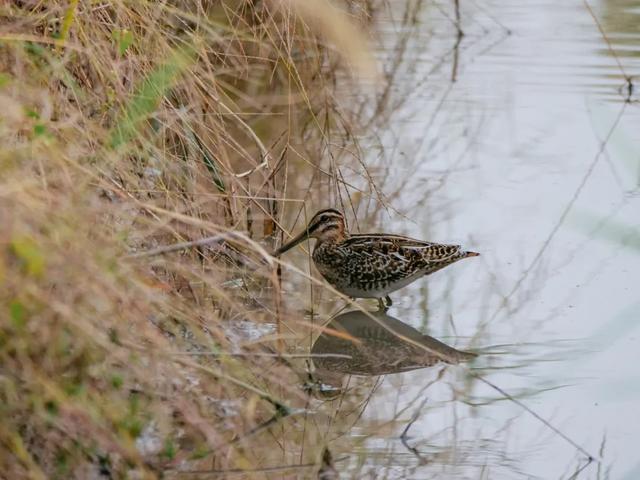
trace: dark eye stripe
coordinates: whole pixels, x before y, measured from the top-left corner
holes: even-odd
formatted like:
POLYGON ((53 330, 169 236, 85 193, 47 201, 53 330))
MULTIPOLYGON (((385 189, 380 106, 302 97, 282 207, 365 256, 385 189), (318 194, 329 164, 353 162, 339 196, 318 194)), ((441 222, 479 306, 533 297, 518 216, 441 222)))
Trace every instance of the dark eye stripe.
POLYGON ((333 221, 342 221, 343 217, 341 213, 332 209, 328 209, 317 213, 312 224, 309 228, 314 229, 323 224, 333 221))
POLYGON ((338 228, 338 225, 334 224, 326 224, 328 225, 323 225, 319 230, 322 232, 324 232, 338 228))

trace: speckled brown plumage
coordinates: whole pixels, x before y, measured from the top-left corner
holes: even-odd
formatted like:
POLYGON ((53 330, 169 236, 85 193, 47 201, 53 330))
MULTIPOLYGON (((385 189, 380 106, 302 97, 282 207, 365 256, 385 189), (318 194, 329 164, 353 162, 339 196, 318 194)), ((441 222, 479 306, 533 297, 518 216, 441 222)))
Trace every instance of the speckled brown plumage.
POLYGON ((460 246, 432 243, 398 235, 386 234, 349 234, 346 230, 343 214, 336 210, 329 209, 319 211, 309 223, 306 230, 276 251, 275 255, 279 255, 308 238, 316 238, 317 242, 312 255, 315 264, 321 274, 335 289, 348 296, 359 298, 381 298, 425 275, 430 274, 464 258, 479 255, 474 252, 464 251, 460 246))

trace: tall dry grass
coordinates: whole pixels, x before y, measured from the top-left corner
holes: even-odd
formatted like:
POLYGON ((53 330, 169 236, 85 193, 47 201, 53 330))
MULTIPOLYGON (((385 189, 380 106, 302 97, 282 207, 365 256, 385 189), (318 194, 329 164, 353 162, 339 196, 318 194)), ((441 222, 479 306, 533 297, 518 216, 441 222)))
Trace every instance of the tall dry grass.
POLYGON ((290 470, 274 470, 274 475, 309 476, 320 462, 323 444, 310 440, 302 451, 296 443, 296 408, 306 402, 299 369, 272 354, 297 341, 279 301, 277 270, 267 254, 280 234, 282 216, 299 212, 301 195, 291 195, 291 186, 309 185, 314 174, 337 182, 324 158, 337 142, 352 142, 337 92, 338 78, 348 82, 352 71, 371 68, 354 24, 366 20, 367 2, 347 2, 339 8, 322 2, 202 1, 191 0, 98 2, 17 0, 0 4, 0 419, 0 476, 7 478, 150 478, 187 471, 257 471, 275 465, 294 465, 290 470), (256 343, 244 326, 275 325, 271 334, 256 343), (185 243, 190 247, 170 251, 163 246, 185 243), (212 236, 217 240, 193 244, 212 236))

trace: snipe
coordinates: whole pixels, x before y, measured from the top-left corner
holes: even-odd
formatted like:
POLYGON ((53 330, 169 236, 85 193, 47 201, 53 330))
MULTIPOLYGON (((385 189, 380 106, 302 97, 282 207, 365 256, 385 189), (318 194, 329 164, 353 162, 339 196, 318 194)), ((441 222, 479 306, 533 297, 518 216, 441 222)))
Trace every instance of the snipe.
POLYGON ((353 311, 340 314, 330 321, 311 347, 312 360, 315 370, 310 375, 306 387, 316 396, 326 399, 334 398, 343 392, 345 375, 372 376, 387 375, 425 368, 440 364, 457 364, 470 361, 476 357, 475 353, 457 350, 423 333, 380 310, 375 312, 353 311), (337 331, 344 335, 336 335, 337 331))
POLYGON ((343 213, 333 209, 325 209, 316 213, 304 231, 276 251, 274 255, 279 256, 308 238, 318 239, 312 255, 315 265, 325 279, 337 290, 345 295, 356 298, 377 298, 384 308, 383 297, 387 300, 387 306, 392 305, 388 294, 411 283, 421 277, 435 272, 461 259, 480 255, 477 253, 463 250, 460 246, 432 243, 398 235, 386 234, 350 234, 346 229, 343 213))
POLYGON ((383 375, 408 371, 432 366, 441 363, 456 364, 469 361, 476 357, 475 353, 458 350, 445 344, 430 336, 423 334, 414 328, 383 311, 372 312, 350 311, 339 315, 326 325, 324 331, 315 341, 310 352, 316 355, 313 362, 316 367, 327 371, 359 375, 383 375), (349 337, 335 335, 331 330, 348 334, 349 337))

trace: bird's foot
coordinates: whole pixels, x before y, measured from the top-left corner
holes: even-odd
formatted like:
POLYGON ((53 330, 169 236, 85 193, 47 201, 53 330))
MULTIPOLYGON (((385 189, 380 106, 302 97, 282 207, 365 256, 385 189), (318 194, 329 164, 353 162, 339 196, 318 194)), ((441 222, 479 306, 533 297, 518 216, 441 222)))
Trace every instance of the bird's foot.
POLYGON ((378 298, 379 308, 382 311, 387 311, 389 307, 393 305, 391 298, 388 295, 383 298, 378 298))

